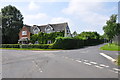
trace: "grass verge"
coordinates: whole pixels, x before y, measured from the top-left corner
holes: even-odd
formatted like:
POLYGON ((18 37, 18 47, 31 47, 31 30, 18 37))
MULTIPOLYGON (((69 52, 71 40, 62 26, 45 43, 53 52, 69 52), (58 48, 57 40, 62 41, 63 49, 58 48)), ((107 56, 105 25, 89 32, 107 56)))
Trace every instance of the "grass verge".
POLYGON ((108 44, 105 45, 100 48, 100 50, 104 50, 115 51, 120 51, 120 46, 113 44, 108 43, 108 44))
POLYGON ((0 48, 0 49, 4 49, 13 50, 46 50, 50 51, 55 50, 63 50, 61 49, 45 49, 33 48, 0 48))
POLYGON ((119 67, 120 65, 120 56, 119 54, 117 61, 116 59, 116 63, 119 67))

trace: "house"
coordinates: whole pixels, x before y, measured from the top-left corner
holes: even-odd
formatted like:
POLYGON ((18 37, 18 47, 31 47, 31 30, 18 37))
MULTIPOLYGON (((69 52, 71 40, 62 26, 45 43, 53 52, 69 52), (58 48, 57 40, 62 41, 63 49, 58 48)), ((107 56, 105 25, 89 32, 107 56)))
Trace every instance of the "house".
MULTIPOLYGON (((33 34, 38 34, 40 32, 48 33, 55 32, 60 32, 64 31, 64 37, 71 37, 71 33, 70 29, 68 25, 68 23, 60 23, 56 24, 50 24, 38 26, 36 25, 31 26, 25 25, 23 26, 19 33, 19 38, 18 42, 21 43, 25 44, 30 42, 28 42, 30 39, 30 35, 33 34)), ((50 42, 51 41, 47 42, 50 43, 50 42)))

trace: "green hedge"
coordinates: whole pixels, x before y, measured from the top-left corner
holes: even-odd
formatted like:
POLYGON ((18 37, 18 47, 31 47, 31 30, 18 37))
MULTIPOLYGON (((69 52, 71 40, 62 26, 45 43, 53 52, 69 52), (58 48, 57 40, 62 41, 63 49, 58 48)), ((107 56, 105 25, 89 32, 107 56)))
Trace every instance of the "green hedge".
POLYGON ((102 40, 98 39, 87 39, 89 40, 84 40, 84 46, 92 46, 100 44, 104 42, 104 40, 100 39, 102 40))
POLYGON ((19 44, 2 44, 1 46, 0 44, 0 48, 19 48, 20 47, 19 44))
POLYGON ((59 38, 58 37, 54 43, 52 48, 61 49, 73 49, 83 47, 84 42, 82 41, 84 40, 70 38, 60 37, 59 38))
POLYGON ((57 38, 56 38, 55 42, 52 44, 21 44, 23 45, 17 44, 4 44, 1 46, 0 47, 5 48, 32 48, 47 49, 73 49, 80 48, 85 46, 89 46, 96 45, 103 43, 103 40, 97 39, 91 39, 85 40, 74 38, 63 37, 59 37, 57 38))
POLYGON ((51 48, 52 44, 21 44, 23 45, 17 44, 2 44, 0 47, 3 48, 37 48, 44 49, 48 49, 52 48, 52 46, 51 48))
POLYGON ((59 37, 60 38, 56 38, 56 40, 53 45, 52 48, 57 49, 73 49, 80 48, 85 46, 89 46, 96 45, 103 43, 103 40, 95 39, 82 40, 82 39, 73 38, 59 37))
POLYGON ((51 48, 51 44, 34 44, 30 45, 22 45, 21 48, 35 48, 46 49, 50 49, 51 48))

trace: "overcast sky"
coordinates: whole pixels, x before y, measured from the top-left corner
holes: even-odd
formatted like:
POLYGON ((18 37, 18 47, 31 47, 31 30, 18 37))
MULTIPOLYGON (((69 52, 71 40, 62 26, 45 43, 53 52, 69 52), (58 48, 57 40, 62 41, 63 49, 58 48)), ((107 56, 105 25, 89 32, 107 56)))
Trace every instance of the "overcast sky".
POLYGON ((89 2, 81 0, 73 0, 59 1, 55 0, 43 1, 40 0, 36 2, 36 1, 33 0, 29 1, 24 1, 24 0, 20 2, 16 1, 12 2, 10 1, 2 2, 2 4, 0 4, 0 8, 3 8, 5 6, 10 5, 14 6, 21 11, 22 14, 24 18, 24 24, 31 25, 40 25, 56 23, 68 22, 70 29, 73 33, 73 31, 77 31, 79 33, 85 31, 96 31, 101 34, 103 34, 102 26, 103 27, 105 25, 106 19, 107 21, 112 14, 117 14, 118 10, 118 2, 112 2, 104 1, 104 2, 100 0, 94 1, 89 2))

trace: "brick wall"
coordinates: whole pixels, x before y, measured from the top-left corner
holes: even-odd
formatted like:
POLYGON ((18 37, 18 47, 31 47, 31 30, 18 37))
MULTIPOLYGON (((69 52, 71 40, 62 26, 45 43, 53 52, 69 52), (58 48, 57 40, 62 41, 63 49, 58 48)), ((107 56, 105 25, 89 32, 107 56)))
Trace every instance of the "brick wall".
POLYGON ((20 32, 19 33, 19 39, 21 39, 23 37, 28 37, 26 38, 30 39, 30 33, 27 27, 23 26, 20 32), (27 31, 27 35, 22 35, 22 31, 27 31))

